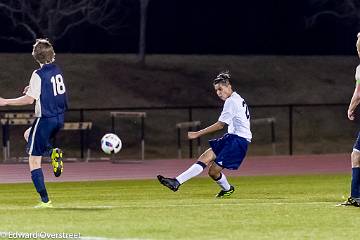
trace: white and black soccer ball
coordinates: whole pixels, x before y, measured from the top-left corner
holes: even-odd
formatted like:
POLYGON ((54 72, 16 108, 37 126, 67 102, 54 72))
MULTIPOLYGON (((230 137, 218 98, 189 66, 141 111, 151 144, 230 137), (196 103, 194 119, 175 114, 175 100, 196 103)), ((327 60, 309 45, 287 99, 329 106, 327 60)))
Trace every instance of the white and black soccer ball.
POLYGON ((105 154, 115 154, 119 152, 121 150, 122 146, 122 142, 120 138, 115 134, 111 133, 108 133, 104 135, 101 140, 101 148, 105 154))

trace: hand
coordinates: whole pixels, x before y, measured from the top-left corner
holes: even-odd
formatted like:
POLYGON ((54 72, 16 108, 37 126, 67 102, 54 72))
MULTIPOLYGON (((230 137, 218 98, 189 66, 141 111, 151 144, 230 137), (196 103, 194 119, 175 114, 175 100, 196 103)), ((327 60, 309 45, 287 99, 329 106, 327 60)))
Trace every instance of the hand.
POLYGON ((355 119, 355 116, 354 111, 352 111, 348 110, 348 117, 350 121, 351 119, 351 121, 355 119))
POLYGON ((23 91, 23 94, 26 94, 29 88, 29 86, 26 86, 23 91))
POLYGON ((7 104, 5 99, 0 97, 0 106, 6 106, 7 104))
POLYGON ((194 139, 199 137, 199 133, 197 132, 188 132, 188 139, 194 139))

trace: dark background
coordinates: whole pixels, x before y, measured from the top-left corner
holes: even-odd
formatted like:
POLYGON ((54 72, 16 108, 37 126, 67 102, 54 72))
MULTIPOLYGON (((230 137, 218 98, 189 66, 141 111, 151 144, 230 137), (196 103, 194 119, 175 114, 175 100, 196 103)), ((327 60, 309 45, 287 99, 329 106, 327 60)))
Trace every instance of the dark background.
MULTIPOLYGON (((250 0, 246 1, 236 0, 150 0, 148 11, 147 34, 147 53, 205 54, 250 54, 301 55, 334 54, 346 55, 355 53, 354 44, 359 27, 360 5, 357 0, 349 1, 356 4, 352 6, 341 0, 250 0), (336 12, 338 16, 329 13, 320 15, 315 22, 311 23, 311 16, 322 11, 331 11, 336 12)), ((129 0, 125 7, 128 9, 124 27, 116 34, 112 34, 86 23, 71 30, 66 36, 55 43, 58 52, 95 53, 136 53, 138 48, 139 30, 139 0, 129 0)), ((28 52, 32 44, 19 44, 8 40, 0 39, 0 52, 28 52)), ((0 16, 1 29, 0 34, 12 34, 12 31, 6 19, 0 16)), ((14 34, 22 34, 14 31, 14 34)))

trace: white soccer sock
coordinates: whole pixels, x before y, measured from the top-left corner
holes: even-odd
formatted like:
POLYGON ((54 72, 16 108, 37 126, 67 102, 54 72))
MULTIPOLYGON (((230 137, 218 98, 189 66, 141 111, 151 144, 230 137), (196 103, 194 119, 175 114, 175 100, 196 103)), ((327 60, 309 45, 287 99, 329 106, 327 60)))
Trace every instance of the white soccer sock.
POLYGON ((222 174, 220 179, 216 180, 217 184, 221 187, 222 190, 226 191, 230 190, 230 186, 229 182, 228 182, 226 177, 225 174, 221 173, 222 174))
POLYGON ((181 184, 194 177, 198 175, 204 170, 204 166, 198 163, 195 163, 184 172, 177 177, 176 176, 177 181, 181 184))

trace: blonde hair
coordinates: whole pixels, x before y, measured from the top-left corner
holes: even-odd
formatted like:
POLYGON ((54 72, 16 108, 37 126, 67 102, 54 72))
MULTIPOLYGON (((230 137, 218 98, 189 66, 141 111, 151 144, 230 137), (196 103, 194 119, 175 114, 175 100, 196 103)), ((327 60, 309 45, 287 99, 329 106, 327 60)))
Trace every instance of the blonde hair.
POLYGON ((33 50, 32 54, 34 58, 38 63, 42 64, 46 64, 51 63, 55 61, 55 53, 52 45, 49 41, 48 39, 36 39, 36 41, 34 45, 33 46, 33 50))

